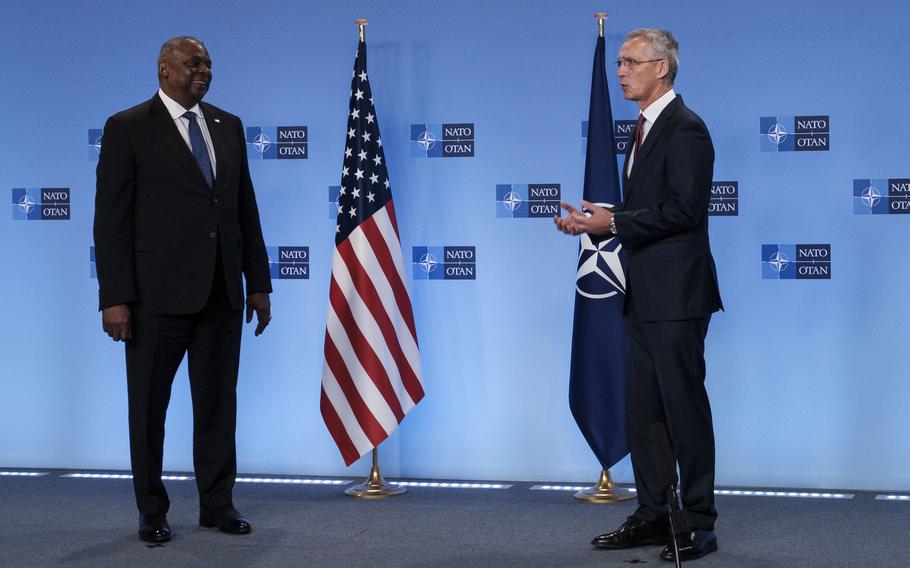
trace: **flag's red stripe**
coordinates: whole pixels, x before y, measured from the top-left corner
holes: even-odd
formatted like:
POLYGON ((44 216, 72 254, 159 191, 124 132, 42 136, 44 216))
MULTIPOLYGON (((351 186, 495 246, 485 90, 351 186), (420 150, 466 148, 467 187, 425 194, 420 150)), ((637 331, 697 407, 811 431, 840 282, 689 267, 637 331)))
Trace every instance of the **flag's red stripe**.
POLYGON ((386 310, 373 283, 350 246, 346 246, 350 241, 345 241, 338 248, 339 253, 347 267, 353 283, 361 299, 369 310, 381 331, 385 341, 398 369, 403 384, 415 404, 425 395, 419 379, 416 375, 402 349, 396 333, 395 327, 386 310))
POLYGON ((333 276, 330 286, 330 302, 363 368, 383 396, 399 423, 403 420, 404 415, 397 396, 392 387, 391 382, 380 360, 359 328, 348 304, 337 282, 333 276))
POLYGON ((394 293, 399 310, 411 333, 417 345, 417 337, 410 301, 403 282, 403 275, 398 272, 387 244, 375 221, 375 216, 372 216, 359 226, 368 240, 380 265, 388 280, 394 293))
POLYGON ((321 391, 320 408, 323 419, 328 429, 340 451, 345 462, 347 467, 362 456, 361 455, 347 434, 343 424, 330 400, 329 400, 324 389, 321 391))
POLYGON ((375 417, 368 405, 365 403, 348 371, 343 358, 328 333, 326 333, 325 350, 325 358, 330 370, 335 377, 356 419, 370 442, 376 446, 389 435, 375 417))
POLYGON ((400 235, 398 230, 397 219, 395 213, 394 206, 392 200, 390 199, 385 206, 387 210, 388 216, 393 227, 397 238, 400 242, 400 235))

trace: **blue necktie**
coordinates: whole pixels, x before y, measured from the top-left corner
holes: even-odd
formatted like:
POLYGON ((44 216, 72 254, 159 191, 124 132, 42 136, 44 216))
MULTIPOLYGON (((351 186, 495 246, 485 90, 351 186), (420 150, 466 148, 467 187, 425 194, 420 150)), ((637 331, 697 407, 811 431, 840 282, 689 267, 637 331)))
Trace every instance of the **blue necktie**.
POLYGON ((189 136, 193 154, 209 187, 213 188, 213 174, 210 157, 200 128, 196 120, 196 114, 192 112, 188 111, 181 116, 188 119, 189 123, 189 136))

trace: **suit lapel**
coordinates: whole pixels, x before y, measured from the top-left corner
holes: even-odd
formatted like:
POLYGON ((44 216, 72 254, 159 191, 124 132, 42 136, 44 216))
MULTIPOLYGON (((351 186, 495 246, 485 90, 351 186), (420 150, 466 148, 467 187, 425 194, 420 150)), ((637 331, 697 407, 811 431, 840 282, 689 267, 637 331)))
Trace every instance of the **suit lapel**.
POLYGON ((187 145, 161 99, 156 94, 152 100, 150 115, 160 138, 172 153, 181 167, 185 169, 188 175, 195 177, 201 187, 207 187, 207 183, 190 149, 187 145))
POLYGON ((639 171, 653 149, 658 143, 662 133, 682 102, 681 98, 678 94, 665 108, 658 117, 654 124, 649 131, 632 166, 632 170, 629 174, 629 179, 630 185, 633 185, 639 171))

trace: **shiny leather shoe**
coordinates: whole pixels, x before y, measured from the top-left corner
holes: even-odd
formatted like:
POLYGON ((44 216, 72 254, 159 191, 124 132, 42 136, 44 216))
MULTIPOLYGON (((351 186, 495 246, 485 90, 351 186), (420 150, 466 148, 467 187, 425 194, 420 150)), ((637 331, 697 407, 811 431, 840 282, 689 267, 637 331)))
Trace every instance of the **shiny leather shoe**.
POLYGON ((216 527, 223 532, 233 534, 247 534, 251 532, 251 524, 242 514, 232 507, 227 507, 220 509, 200 509, 199 525, 203 527, 210 528, 216 527))
POLYGON ((171 530, 164 514, 151 515, 139 514, 139 529, 138 534, 140 539, 147 542, 158 543, 168 542, 171 538, 171 530))
POLYGON ((623 549, 656 544, 666 544, 670 538, 669 528, 667 518, 655 521, 646 521, 630 516, 617 530, 594 537, 592 543, 595 547, 605 549, 623 549))
MULTIPOLYGON (((695 560, 718 550, 716 534, 714 530, 707 531, 705 530, 697 529, 678 538, 680 561, 684 561, 695 560)), ((671 542, 663 550, 660 555, 663 560, 670 561, 675 561, 674 550, 671 542)))

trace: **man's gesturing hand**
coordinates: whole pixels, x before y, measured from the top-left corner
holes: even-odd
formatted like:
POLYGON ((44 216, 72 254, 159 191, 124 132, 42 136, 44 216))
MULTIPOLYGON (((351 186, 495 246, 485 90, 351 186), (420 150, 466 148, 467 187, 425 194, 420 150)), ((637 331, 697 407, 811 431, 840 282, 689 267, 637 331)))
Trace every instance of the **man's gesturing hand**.
POLYGON ((554 216, 554 222, 558 230, 567 234, 576 235, 583 233, 588 233, 592 235, 602 235, 609 232, 613 215, 611 211, 582 199, 581 206, 589 212, 589 215, 565 202, 560 203, 561 207, 566 210, 567 215, 563 217, 554 216))

